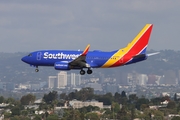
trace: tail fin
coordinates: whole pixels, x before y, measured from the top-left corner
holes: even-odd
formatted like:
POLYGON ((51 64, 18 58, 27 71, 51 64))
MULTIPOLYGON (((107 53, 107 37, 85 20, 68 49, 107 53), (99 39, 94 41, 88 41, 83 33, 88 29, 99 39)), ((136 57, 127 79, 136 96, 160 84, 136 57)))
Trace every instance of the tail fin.
POLYGON ((136 54, 136 55, 140 54, 144 54, 146 53, 146 49, 148 45, 149 40, 151 33, 153 25, 151 24, 146 24, 144 27, 139 33, 131 42, 131 43, 128 44, 126 48, 128 53, 130 52, 132 54, 136 54))
POLYGON ((144 27, 134 39, 124 48, 118 50, 113 56, 119 56, 119 55, 123 57, 124 56, 128 55, 129 57, 129 55, 136 56, 134 55, 144 54, 146 53, 146 49, 148 45, 149 40, 153 25, 151 24, 146 24, 144 27))
POLYGON ((130 61, 132 58, 133 57, 139 55, 144 54, 146 53, 146 49, 148 45, 149 40, 153 25, 151 24, 146 24, 144 27, 134 39, 124 48, 117 50, 112 56, 112 57, 115 56, 119 56, 120 58, 115 61, 110 59, 101 67, 111 67, 118 66, 120 63, 121 65, 120 61, 124 61, 121 63, 126 63, 130 61), (129 59, 124 59, 124 58, 128 58, 129 59))

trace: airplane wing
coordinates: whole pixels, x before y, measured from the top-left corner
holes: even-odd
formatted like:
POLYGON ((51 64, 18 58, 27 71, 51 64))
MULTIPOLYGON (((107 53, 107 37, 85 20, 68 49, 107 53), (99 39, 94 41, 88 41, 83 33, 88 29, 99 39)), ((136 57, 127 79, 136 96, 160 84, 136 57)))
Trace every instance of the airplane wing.
POLYGON ((86 63, 86 56, 89 50, 90 46, 90 45, 89 43, 81 55, 77 58, 70 62, 69 61, 69 65, 77 67, 85 67, 89 68, 90 66, 90 65, 86 63))

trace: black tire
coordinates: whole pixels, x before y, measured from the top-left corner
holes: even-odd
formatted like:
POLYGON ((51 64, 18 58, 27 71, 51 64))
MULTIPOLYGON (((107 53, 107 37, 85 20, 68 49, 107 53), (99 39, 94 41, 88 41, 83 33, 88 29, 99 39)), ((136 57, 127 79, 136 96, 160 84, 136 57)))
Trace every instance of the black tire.
POLYGON ((81 75, 84 75, 85 73, 84 69, 83 71, 82 69, 80 72, 81 75))
POLYGON ((87 74, 92 74, 92 70, 87 70, 87 74))
POLYGON ((35 72, 39 72, 39 69, 35 69, 35 72))

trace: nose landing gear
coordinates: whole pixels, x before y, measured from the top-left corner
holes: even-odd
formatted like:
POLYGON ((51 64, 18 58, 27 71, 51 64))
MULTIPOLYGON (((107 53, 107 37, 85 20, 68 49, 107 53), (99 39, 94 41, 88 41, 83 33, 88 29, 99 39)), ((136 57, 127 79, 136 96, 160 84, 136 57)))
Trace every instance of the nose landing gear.
POLYGON ((38 66, 36 66, 35 72, 39 72, 38 66))

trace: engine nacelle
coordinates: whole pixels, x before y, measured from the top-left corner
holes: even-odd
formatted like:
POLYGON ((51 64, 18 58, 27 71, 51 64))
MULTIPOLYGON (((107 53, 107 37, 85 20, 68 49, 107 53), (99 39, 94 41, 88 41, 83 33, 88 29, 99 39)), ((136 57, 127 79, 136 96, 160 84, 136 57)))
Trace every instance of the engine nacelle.
POLYGON ((57 70, 70 70, 69 64, 67 63, 61 62, 57 62, 54 64, 54 68, 57 70))

